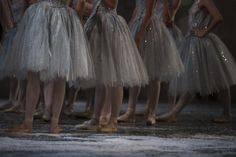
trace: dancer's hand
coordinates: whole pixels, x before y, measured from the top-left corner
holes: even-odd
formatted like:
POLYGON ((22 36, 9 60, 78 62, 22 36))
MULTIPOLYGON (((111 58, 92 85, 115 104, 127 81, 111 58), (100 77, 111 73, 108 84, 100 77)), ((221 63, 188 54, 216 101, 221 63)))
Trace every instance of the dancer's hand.
POLYGON ((172 28, 174 24, 175 23, 171 20, 169 21, 168 21, 165 23, 167 27, 172 28))
POLYGON ((205 36, 208 32, 207 28, 203 28, 201 29, 197 28, 192 30, 192 34, 196 36, 201 38, 205 36))

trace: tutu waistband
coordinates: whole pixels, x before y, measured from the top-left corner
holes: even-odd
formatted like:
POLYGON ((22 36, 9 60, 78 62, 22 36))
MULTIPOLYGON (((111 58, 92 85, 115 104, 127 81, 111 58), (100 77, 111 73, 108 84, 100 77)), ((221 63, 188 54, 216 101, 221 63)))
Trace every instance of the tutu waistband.
POLYGON ((48 2, 51 6, 52 7, 60 8, 67 7, 67 1, 65 0, 39 0, 37 1, 38 3, 43 2, 48 2))

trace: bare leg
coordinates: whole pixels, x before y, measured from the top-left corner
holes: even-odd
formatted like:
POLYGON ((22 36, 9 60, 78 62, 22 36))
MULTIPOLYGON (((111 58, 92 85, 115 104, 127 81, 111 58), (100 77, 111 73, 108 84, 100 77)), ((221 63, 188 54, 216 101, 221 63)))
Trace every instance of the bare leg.
POLYGON ((66 107, 65 108, 64 113, 67 115, 71 115, 73 113, 74 103, 76 101, 79 90, 79 88, 71 87, 69 91, 68 102, 66 107))
POLYGON ((175 122, 178 114, 182 111, 182 109, 190 103, 194 97, 190 94, 189 93, 182 95, 179 99, 175 107, 170 111, 169 112, 158 117, 157 118, 158 121, 164 121, 171 122, 175 122))
POLYGON ((106 95, 105 103, 102 110, 100 118, 100 125, 107 125, 109 123, 111 115, 111 98, 109 90, 107 94, 109 95, 106 95))
POLYGON ((14 78, 11 78, 10 81, 10 94, 8 103, 6 105, 5 104, 3 108, 5 108, 9 106, 10 108, 5 109, 4 111, 7 112, 18 112, 19 104, 18 98, 20 93, 20 81, 14 78))
POLYGON ((149 104, 150 107, 149 110, 147 117, 147 125, 155 125, 156 123, 156 105, 158 104, 159 100, 160 91, 161 83, 158 79, 150 81, 149 86, 149 93, 148 97, 147 104, 149 104))
POLYGON ((59 121, 60 115, 64 100, 65 92, 65 80, 59 78, 54 81, 53 92, 52 97, 53 95, 52 104, 52 114, 51 121, 50 132, 53 133, 58 133, 62 130, 59 126, 59 121))
POLYGON ((168 98, 169 110, 171 110, 175 107, 176 101, 176 96, 168 95, 168 98))
POLYGON ((47 83, 44 83, 44 87, 43 91, 44 97, 44 107, 45 105, 43 116, 43 118, 42 116, 43 120, 48 121, 50 120, 52 107, 53 91, 54 87, 54 83, 55 82, 51 81, 47 83))
POLYGON ((39 98, 40 90, 40 83, 39 76, 37 73, 29 72, 28 75, 28 80, 26 92, 26 101, 25 116, 24 123, 19 126, 13 129, 8 130, 10 131, 15 132, 32 132, 33 117, 36 106, 39 98))
POLYGON ((103 86, 100 86, 96 87, 95 95, 95 99, 94 112, 91 119, 92 120, 86 121, 81 125, 76 125, 75 127, 77 130, 77 128, 85 130, 97 130, 99 126, 99 120, 101 113, 101 111, 105 103, 106 99, 106 97, 108 93, 107 87, 103 86))
POLYGON ((94 89, 88 89, 87 94, 86 110, 86 114, 87 113, 91 115, 93 114, 94 108, 94 96, 95 98, 94 93, 95 93, 94 89))
POLYGON ((129 97, 128 108, 125 114, 124 114, 119 117, 118 116, 118 121, 121 122, 135 122, 135 114, 136 106, 138 98, 138 97, 140 93, 141 88, 137 86, 135 87, 133 87, 129 89, 129 97))
POLYGON ((214 122, 222 123, 230 121, 232 119, 231 110, 231 98, 230 89, 228 89, 220 91, 219 95, 222 103, 223 105, 223 111, 221 116, 217 118, 214 119, 214 122))
POLYGON ((123 87, 121 86, 117 87, 114 87, 110 88, 110 90, 112 92, 108 92, 111 93, 111 115, 110 121, 107 125, 103 126, 101 126, 100 131, 106 133, 116 132, 117 130, 117 119, 120 112, 120 107, 122 103, 123 97, 123 87))

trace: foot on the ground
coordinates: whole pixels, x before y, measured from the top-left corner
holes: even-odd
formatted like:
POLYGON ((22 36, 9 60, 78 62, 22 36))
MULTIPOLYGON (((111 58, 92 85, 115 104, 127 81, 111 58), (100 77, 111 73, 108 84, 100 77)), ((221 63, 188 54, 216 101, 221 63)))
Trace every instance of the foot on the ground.
POLYGON ((226 123, 231 121, 232 119, 231 115, 221 115, 221 116, 213 119, 213 122, 218 123, 226 123))
POLYGON ((167 113, 156 117, 156 121, 163 122, 168 122, 172 123, 177 122, 177 118, 175 114, 169 113, 167 113))
POLYGON ((107 125, 109 122, 109 117, 107 116, 102 116, 101 115, 99 124, 102 125, 107 125))
POLYGON ((135 123, 135 114, 130 112, 126 112, 126 113, 118 117, 118 122, 133 123, 135 123))
POLYGON ((92 120, 86 121, 82 124, 77 125, 76 124, 75 129, 85 130, 88 130, 97 131, 97 130, 99 127, 99 120, 94 118, 90 119, 92 120))
POLYGON ((51 126, 49 132, 53 134, 57 134, 63 131, 62 127, 61 129, 58 125, 56 126, 51 126))
POLYGON ((12 107, 12 103, 13 102, 9 101, 8 102, 1 106, 0 110, 5 110, 12 107))
POLYGON ((148 126, 151 126, 156 124, 156 117, 155 113, 150 113, 147 118, 146 123, 148 126))
POLYGON ((32 127, 29 126, 23 123, 23 124, 20 125, 14 128, 7 129, 6 132, 15 133, 32 133, 32 127))
POLYGON ((110 120, 110 122, 106 125, 102 125, 98 128, 98 132, 105 133, 113 133, 117 132, 117 122, 116 122, 112 120, 110 120))
POLYGON ((11 107, 4 110, 4 112, 17 113, 21 113, 22 112, 21 105, 20 103, 13 103, 13 107, 12 105, 11 107))

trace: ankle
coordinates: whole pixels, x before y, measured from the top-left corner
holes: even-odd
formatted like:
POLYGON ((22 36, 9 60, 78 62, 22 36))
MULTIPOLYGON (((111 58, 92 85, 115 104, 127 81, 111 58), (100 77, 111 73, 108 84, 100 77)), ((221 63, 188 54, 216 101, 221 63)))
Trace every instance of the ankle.
POLYGON ((133 115, 135 113, 135 109, 131 108, 128 108, 126 113, 129 114, 133 115))
POLYGON ((25 119, 23 123, 23 125, 27 127, 27 128, 31 128, 32 130, 33 120, 29 119, 25 119))

